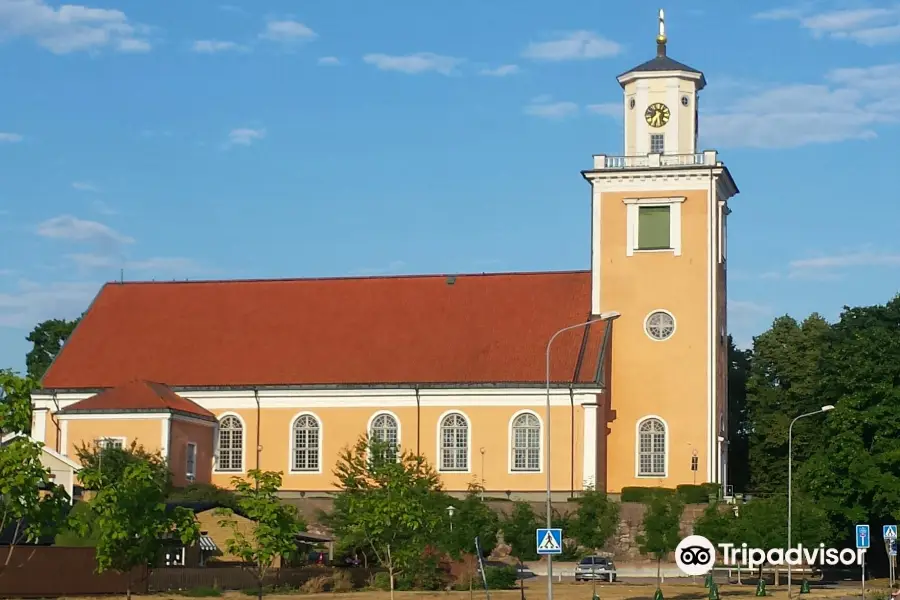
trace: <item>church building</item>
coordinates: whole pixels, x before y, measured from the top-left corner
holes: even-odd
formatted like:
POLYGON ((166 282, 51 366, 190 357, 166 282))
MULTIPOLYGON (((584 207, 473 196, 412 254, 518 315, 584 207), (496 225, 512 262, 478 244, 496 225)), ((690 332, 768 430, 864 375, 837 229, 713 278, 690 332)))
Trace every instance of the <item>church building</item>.
POLYGON ((129 445, 134 441, 167 457, 176 485, 207 481, 224 487, 253 468, 283 472, 283 495, 322 496, 337 489, 333 470, 341 451, 365 433, 426 457, 438 472, 447 491, 461 492, 474 482, 492 496, 531 499, 545 495, 548 473, 554 499, 565 499, 590 487, 616 494, 628 486, 663 486, 725 482, 727 456, 726 222, 737 187, 715 150, 698 150, 699 94, 707 82, 702 72, 669 58, 662 12, 655 57, 620 75, 625 144, 621 153, 594 155, 592 168, 580 172, 590 189, 590 269, 558 272, 185 282, 111 282, 102 288, 35 392, 32 435, 59 456, 75 459, 81 445, 129 445))

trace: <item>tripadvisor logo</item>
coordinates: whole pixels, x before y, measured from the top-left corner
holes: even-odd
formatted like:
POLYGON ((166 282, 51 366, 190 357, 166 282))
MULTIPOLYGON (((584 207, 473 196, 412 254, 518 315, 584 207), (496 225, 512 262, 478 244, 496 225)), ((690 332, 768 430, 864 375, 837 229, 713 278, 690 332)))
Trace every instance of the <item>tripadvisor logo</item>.
MULTIPOLYGON (((820 566, 861 566, 865 552, 864 549, 844 549, 826 548, 824 544, 811 548, 799 545, 795 548, 765 550, 757 548, 751 548, 746 544, 721 543, 717 545, 721 551, 723 566, 746 565, 748 569, 753 570, 765 564, 780 566, 785 565, 797 566, 801 565, 820 566)), ((704 575, 711 571, 716 561, 717 555, 716 548, 707 538, 697 535, 691 535, 681 540, 675 551, 675 561, 680 570, 687 575, 693 576, 704 575)))

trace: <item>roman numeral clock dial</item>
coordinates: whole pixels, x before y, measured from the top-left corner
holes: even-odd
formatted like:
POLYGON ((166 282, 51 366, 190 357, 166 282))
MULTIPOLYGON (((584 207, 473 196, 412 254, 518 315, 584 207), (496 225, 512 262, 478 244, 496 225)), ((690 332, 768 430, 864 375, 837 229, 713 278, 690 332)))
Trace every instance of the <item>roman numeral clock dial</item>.
POLYGON ((664 126, 668 121, 670 117, 670 110, 665 104, 659 103, 654 103, 648 107, 645 113, 645 119, 649 126, 656 128, 664 126))

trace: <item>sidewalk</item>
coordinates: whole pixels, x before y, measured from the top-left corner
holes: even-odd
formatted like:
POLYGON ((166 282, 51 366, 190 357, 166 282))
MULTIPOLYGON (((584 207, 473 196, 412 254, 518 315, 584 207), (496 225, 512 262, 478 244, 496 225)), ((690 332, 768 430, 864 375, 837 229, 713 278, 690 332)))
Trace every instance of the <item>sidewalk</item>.
MULTIPOLYGON (((617 579, 630 578, 655 578, 657 574, 657 565, 649 564, 630 565, 626 564, 616 564, 617 579)), ((553 577, 574 577, 575 568, 578 563, 574 562, 561 562, 553 561, 553 577)), ((546 562, 534 562, 524 563, 525 568, 536 576, 544 577, 547 573, 546 562)), ((661 573, 664 578, 679 578, 688 577, 675 565, 662 565, 661 573)))

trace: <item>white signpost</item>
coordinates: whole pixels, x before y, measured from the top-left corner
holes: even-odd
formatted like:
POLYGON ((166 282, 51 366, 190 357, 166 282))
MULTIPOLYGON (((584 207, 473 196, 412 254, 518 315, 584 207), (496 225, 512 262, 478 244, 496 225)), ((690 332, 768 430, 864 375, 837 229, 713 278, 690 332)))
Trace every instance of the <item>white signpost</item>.
POLYGON ((898 529, 895 523, 890 525, 883 525, 883 535, 886 551, 889 557, 889 583, 892 590, 896 577, 896 555, 897 537, 898 529))

